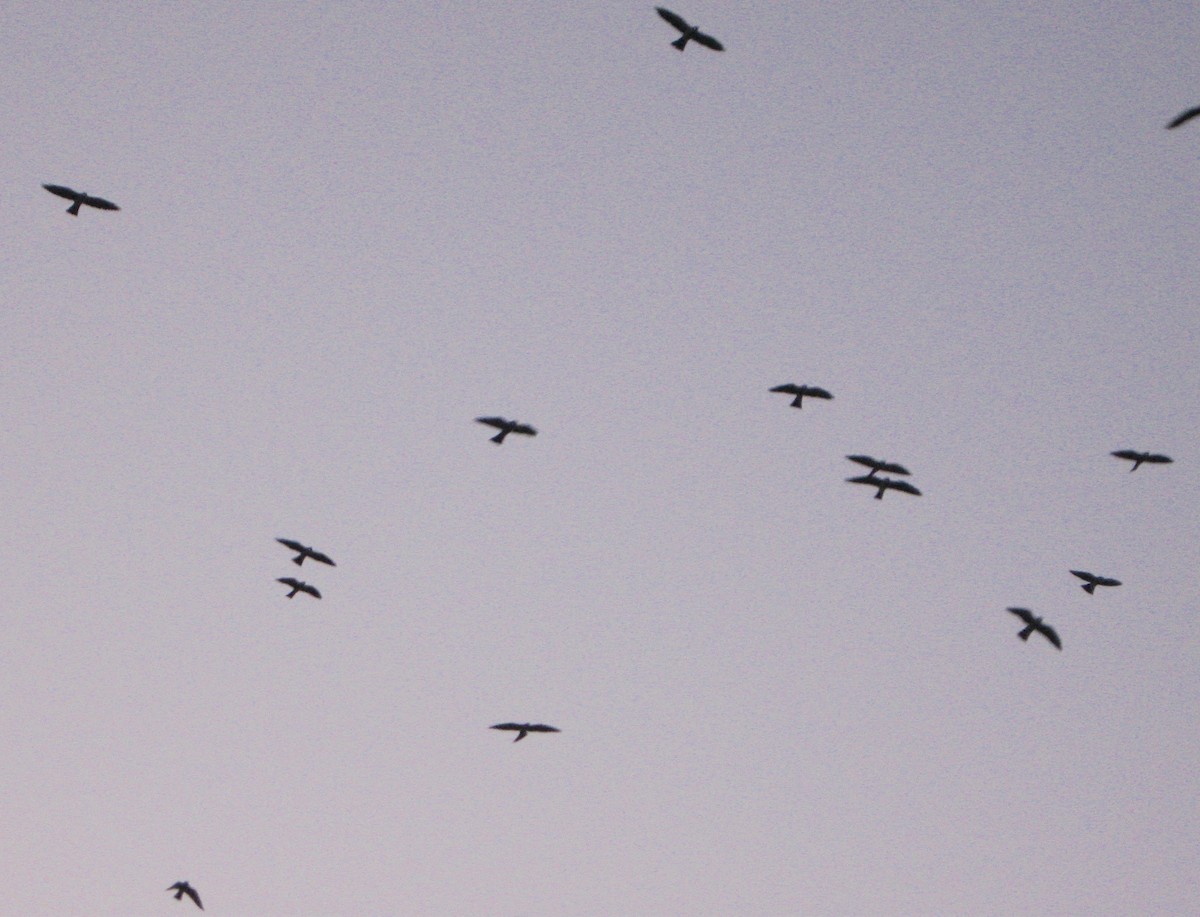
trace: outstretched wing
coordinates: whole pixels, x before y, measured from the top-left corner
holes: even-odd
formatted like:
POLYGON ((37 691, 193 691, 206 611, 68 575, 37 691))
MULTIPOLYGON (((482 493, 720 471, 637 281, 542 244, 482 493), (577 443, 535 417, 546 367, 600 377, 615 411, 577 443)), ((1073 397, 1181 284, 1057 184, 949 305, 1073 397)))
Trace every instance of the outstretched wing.
POLYGON ((321 599, 321 593, 314 587, 306 583, 300 583, 297 588, 301 591, 309 594, 318 599, 321 599))
POLYGON ((1112 456, 1127 460, 1136 461, 1143 458, 1143 454, 1129 449, 1124 449, 1111 452, 1112 456))
POLYGON ((909 475, 911 472, 903 466, 896 463, 891 463, 874 459, 875 458, 865 455, 847 455, 846 458, 861 465, 871 468, 878 472, 885 472, 895 474, 909 475))
POLYGON ((888 478, 878 478, 879 485, 889 489, 893 489, 914 495, 921 495, 921 492, 913 485, 905 481, 896 480, 888 478))
POLYGON ((693 40, 705 46, 717 51, 724 51, 723 45, 713 37, 701 32, 697 32, 692 37, 693 40))
POLYGON ((283 578, 277 578, 277 582, 279 582, 293 588, 301 588, 304 584, 292 577, 287 577, 283 578))
POLYGON ((500 417, 480 417, 476 418, 477 422, 497 428, 502 429, 506 428, 509 422, 506 418, 500 417))
POLYGON ((832 394, 823 388, 812 386, 804 386, 802 391, 805 396, 825 399, 830 401, 833 397, 832 394))
POLYGON ((488 728, 500 730, 514 731, 518 731, 526 728, 521 724, 513 723, 508 723, 496 724, 488 728))
POLYGON ((513 433, 535 436, 537 435, 536 429, 528 425, 518 424, 511 429, 513 433))
POLYGON ((849 483, 863 484, 875 487, 879 487, 881 479, 869 476, 860 476, 844 480, 849 483))
POLYGON ((203 911, 203 907, 198 894, 195 889, 188 885, 180 889, 203 911))
POLYGON ((307 549, 304 545, 296 541, 282 538, 276 538, 276 541, 294 551, 301 553, 306 553, 307 549))
POLYGON ((556 733, 561 731, 560 729, 544 724, 531 724, 525 726, 525 729, 530 732, 556 733))
POLYGON ((1042 624, 1035 628, 1044 635, 1057 649, 1062 650, 1062 643, 1058 635, 1054 629, 1048 625, 1042 624))
POLYGON ((1144 462, 1153 464, 1172 463, 1173 459, 1165 455, 1159 454, 1146 454, 1143 458, 1144 462))
MULTIPOLYGON (((680 31, 681 33, 689 31, 691 27, 683 18, 672 12, 662 7, 656 7, 656 10, 660 17, 680 31)), ((696 38, 700 37, 697 34, 696 38)))
POLYGON ((1122 585, 1121 581, 1114 578, 1095 576, 1092 580, 1099 586, 1110 587, 1114 587, 1122 585))
POLYGON ((770 389, 770 392, 790 394, 791 395, 796 395, 804 393, 804 390, 800 387, 794 384, 789 383, 776 386, 770 389))
POLYGON ((1074 570, 1070 570, 1070 572, 1077 577, 1087 582, 1091 582, 1095 583, 1098 582, 1098 578, 1089 572, 1074 570))
POLYGON ((74 201, 78 201, 82 198, 81 194, 68 187, 48 184, 43 184, 42 187, 51 193, 66 199, 74 201))
POLYGON ((1028 609, 1013 607, 1008 607, 1007 610, 1021 619, 1024 623, 1029 624, 1033 623, 1034 616, 1028 609))
POLYGON ((88 195, 82 197, 82 203, 98 209, 113 211, 118 211, 120 208, 112 202, 101 198, 88 195))
POLYGON ((320 552, 310 550, 308 552, 308 556, 315 561, 321 562, 331 566, 336 566, 335 562, 325 554, 320 552))
POLYGON ((1200 115, 1200 106, 1185 111, 1172 120, 1167 126, 1168 129, 1173 129, 1200 115))

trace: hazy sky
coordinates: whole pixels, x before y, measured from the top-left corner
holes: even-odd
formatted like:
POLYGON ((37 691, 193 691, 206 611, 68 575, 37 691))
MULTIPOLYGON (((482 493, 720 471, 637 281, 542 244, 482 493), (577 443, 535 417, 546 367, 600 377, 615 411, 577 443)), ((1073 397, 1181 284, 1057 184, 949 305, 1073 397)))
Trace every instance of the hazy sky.
POLYGON ((1200 21, 1189 3, 881 3, 672 2, 672 8, 724 42, 727 52, 669 46, 676 34, 646 3, 10 3, 0 13, 3 226, 0 242, 4 639, 0 644, 0 915, 188 915, 163 889, 188 878, 212 914, 245 917, 1123 916, 1199 914, 1200 541, 1198 534, 1200 122, 1167 132, 1167 120, 1200 101, 1200 21), (850 452, 907 464, 921 498, 851 486, 850 452), (1008 605, 1030 606, 1060 631, 1065 650, 1019 639, 1008 605), (41 183, 65 184, 121 205, 72 218, 41 183), (495 413, 534 424, 540 435, 493 445, 473 418, 495 413), (769 388, 785 381, 825 386, 836 398, 794 410, 769 388), (339 566, 292 566, 280 535, 326 550, 339 566), (514 743, 493 722, 542 720, 563 730, 514 743), (1176 463, 1130 470, 1110 450, 1165 451, 1176 463), (1125 581, 1088 597, 1069 568, 1125 581), (325 598, 284 598, 289 574, 314 582, 325 598))

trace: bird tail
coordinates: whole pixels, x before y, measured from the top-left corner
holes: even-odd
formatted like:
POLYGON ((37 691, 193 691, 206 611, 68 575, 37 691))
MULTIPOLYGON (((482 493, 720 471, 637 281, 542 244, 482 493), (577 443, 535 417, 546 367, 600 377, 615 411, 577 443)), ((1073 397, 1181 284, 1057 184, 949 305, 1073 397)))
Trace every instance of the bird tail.
POLYGON ((183 890, 181 889, 176 892, 174 896, 175 900, 181 900, 183 895, 183 890))
POLYGON ((502 430, 497 434, 489 440, 497 444, 502 444, 505 437, 509 431, 507 430, 502 430))
POLYGON ((685 48, 690 36, 685 34, 671 43, 673 47, 682 52, 685 48))
POLYGON ((1082 584, 1081 588, 1086 592, 1093 595, 1097 584, 1094 583, 1082 584))
POLYGON ((802 401, 803 395, 797 395, 791 405, 793 407, 798 409, 802 409, 802 401))
POLYGON ((1131 472, 1136 471, 1138 467, 1142 464, 1142 460, 1138 459, 1140 460, 1136 460, 1130 470, 1131 472))
POLYGON ((294 597, 298 593, 299 589, 294 587, 289 593, 286 597, 290 599, 294 597))
POLYGON ((81 201, 75 201, 70 208, 68 208, 66 212, 74 216, 78 216, 81 204, 81 201))
POLYGON ((878 500, 882 500, 886 488, 880 488, 878 489, 876 494, 874 498, 878 500))
POLYGON ((525 738, 528 734, 526 730, 521 730, 518 735, 514 740, 514 742, 520 741, 521 739, 525 738))
POLYGON ((1035 629, 1033 625, 1029 625, 1021 631, 1019 632, 1018 637, 1024 641, 1027 641, 1035 629))
POLYGON ((298 566, 301 566, 305 558, 305 554, 301 554, 296 557, 292 559, 292 562, 298 566))

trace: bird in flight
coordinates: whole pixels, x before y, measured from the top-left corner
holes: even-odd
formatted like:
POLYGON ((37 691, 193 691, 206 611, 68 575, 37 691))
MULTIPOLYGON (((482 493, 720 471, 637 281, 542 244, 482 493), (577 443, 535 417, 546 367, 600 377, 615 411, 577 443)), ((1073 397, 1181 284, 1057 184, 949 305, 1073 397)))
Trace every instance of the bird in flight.
POLYGON ((802 408, 802 398, 807 397, 829 400, 833 398, 832 394, 822 388, 806 385, 798 386, 794 384, 784 384, 769 389, 775 393, 783 393, 796 396, 790 405, 798 409, 802 408))
POLYGON ((1085 581, 1081 588, 1086 592, 1090 594, 1094 594, 1095 588, 1099 586, 1114 587, 1122 585, 1121 581, 1111 578, 1095 575, 1089 572, 1074 570, 1069 571, 1075 576, 1085 581))
POLYGON ((286 597, 290 599, 294 597, 298 592, 303 592, 309 594, 318 599, 321 599, 321 594, 315 587, 291 577, 278 578, 277 581, 291 587, 291 591, 286 597))
POLYGON ((872 480, 877 472, 886 472, 891 474, 910 475, 909 471, 901 465, 875 459, 866 455, 847 455, 846 459, 872 469, 866 477, 872 480))
POLYGON ((1110 453, 1112 456, 1131 461, 1134 463, 1130 470, 1131 472, 1136 470, 1142 463, 1159 464, 1173 463, 1171 458, 1165 455, 1148 453, 1149 452, 1138 452, 1134 450, 1125 449, 1115 451, 1110 453))
POLYGON ((542 724, 533 724, 503 723, 491 726, 492 729, 510 731, 516 731, 520 734, 514 739, 514 743, 526 737, 529 732, 533 732, 556 733, 562 731, 557 728, 542 724))
POLYGON ((1062 650, 1062 643, 1054 629, 1044 623, 1043 619, 1032 614, 1028 609, 1012 607, 1006 609, 1021 619, 1027 626, 1018 633, 1019 638, 1026 642, 1033 632, 1040 632, 1052 644, 1058 649, 1062 650))
POLYGON ((909 483, 884 477, 875 477, 874 474, 870 474, 845 480, 850 483, 863 484, 876 487, 877 491, 874 498, 882 501, 884 491, 892 489, 918 496, 922 494, 916 487, 909 483))
POLYGON ((689 25, 682 17, 662 7, 656 7, 657 14, 663 19, 682 33, 681 37, 672 42, 672 46, 683 52, 689 40, 693 40, 700 44, 717 51, 724 51, 723 45, 713 37, 699 31, 697 27, 689 25))
POLYGON ((107 200, 84 193, 78 192, 68 187, 48 184, 42 184, 43 188, 51 193, 74 202, 66 212, 74 216, 78 216, 81 205, 87 205, 98 209, 116 211, 120 209, 117 205, 107 200))
POLYGON ((502 444, 507 435, 514 433, 531 436, 537 436, 537 431, 531 426, 501 417, 478 417, 477 422, 497 428, 501 431, 489 440, 497 444, 502 444))
POLYGON ((1185 111, 1172 120, 1167 126, 1168 129, 1173 129, 1200 115, 1200 105, 1185 111))
POLYGON ((275 540, 292 550, 298 552, 298 556, 292 559, 293 563, 300 566, 306 558, 332 566, 336 566, 335 562, 325 554, 317 551, 296 541, 282 538, 278 538, 275 540))
POLYGON ((195 903, 198 908, 203 909, 199 896, 195 889, 190 886, 189 882, 185 881, 181 881, 176 883, 167 889, 167 891, 175 891, 174 899, 181 900, 185 894, 195 903))

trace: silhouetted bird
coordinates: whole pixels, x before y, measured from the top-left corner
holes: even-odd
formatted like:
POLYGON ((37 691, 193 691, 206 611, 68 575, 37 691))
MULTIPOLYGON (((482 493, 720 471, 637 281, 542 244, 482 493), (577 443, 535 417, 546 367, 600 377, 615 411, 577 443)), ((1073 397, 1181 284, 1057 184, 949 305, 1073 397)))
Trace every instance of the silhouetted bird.
POLYGON ((180 901, 185 894, 195 903, 198 908, 203 909, 199 896, 195 889, 191 887, 187 881, 182 881, 176 883, 167 889, 169 891, 175 891, 174 898, 180 901))
POLYGON ((104 199, 79 192, 64 186, 45 184, 41 186, 51 193, 74 202, 66 212, 77 217, 81 205, 87 205, 98 209, 116 211, 120 209, 117 205, 104 199))
POLYGON ((922 493, 913 485, 905 481, 899 481, 884 477, 876 477, 872 474, 853 478, 845 480, 850 483, 863 484, 876 487, 877 491, 874 498, 881 500, 886 490, 896 490, 918 496, 922 493))
POLYGON ((1172 120, 1167 126, 1168 129, 1173 129, 1200 115, 1200 106, 1185 111, 1172 120))
POLYGON ((298 556, 292 559, 296 565, 300 566, 306 558, 332 566, 336 566, 335 562, 326 555, 296 541, 281 538, 277 538, 276 541, 284 545, 290 549, 299 552, 298 556))
POLYGON ((670 43, 679 50, 683 52, 688 41, 693 40, 700 44, 717 51, 724 51, 723 45, 714 38, 704 33, 700 32, 698 28, 690 25, 680 16, 662 7, 656 7, 658 15, 682 33, 681 37, 670 43))
POLYGON ((866 455, 847 455, 847 459, 871 469, 870 473, 865 477, 874 478, 876 472, 885 472, 893 474, 910 475, 909 471, 899 464, 878 460, 866 455))
POLYGON ((1027 626, 1017 634, 1021 640, 1027 641, 1030 635, 1036 631, 1044 635, 1048 641, 1061 651, 1063 645, 1054 629, 1044 623, 1043 619, 1032 614, 1029 610, 1023 608, 1009 607, 1006 609, 1020 618, 1027 626))
POLYGON ((834 397, 825 389, 809 385, 798 386, 794 384, 784 384, 769 389, 775 393, 783 393, 796 396, 790 406, 797 408, 802 408, 802 401, 803 397, 817 398, 830 400, 834 397))
POLYGON ((491 726, 492 729, 511 731, 518 731, 519 733, 513 742, 521 741, 529 732, 557 733, 561 731, 554 727, 542 724, 531 724, 504 723, 491 726))
POLYGON ((309 594, 318 599, 322 598, 320 592, 314 587, 306 583, 290 577, 278 578, 277 581, 291 587, 291 591, 286 597, 290 599, 294 597, 299 592, 303 592, 309 594))
POLYGON ((1069 572, 1086 582, 1080 587, 1086 592, 1090 594, 1094 594, 1095 588, 1099 586, 1114 587, 1122 585, 1121 581, 1111 578, 1096 575, 1084 571, 1072 570, 1069 572))
POLYGON ((500 417, 478 417, 477 422, 497 428, 501 431, 489 440, 500 445, 508 434, 513 433, 531 436, 536 436, 537 432, 533 427, 500 417))
POLYGON ((1172 459, 1165 455, 1134 451, 1126 449, 1112 452, 1112 456, 1131 461, 1134 463, 1130 470, 1131 472, 1136 470, 1142 463, 1159 464, 1172 463, 1172 459))

